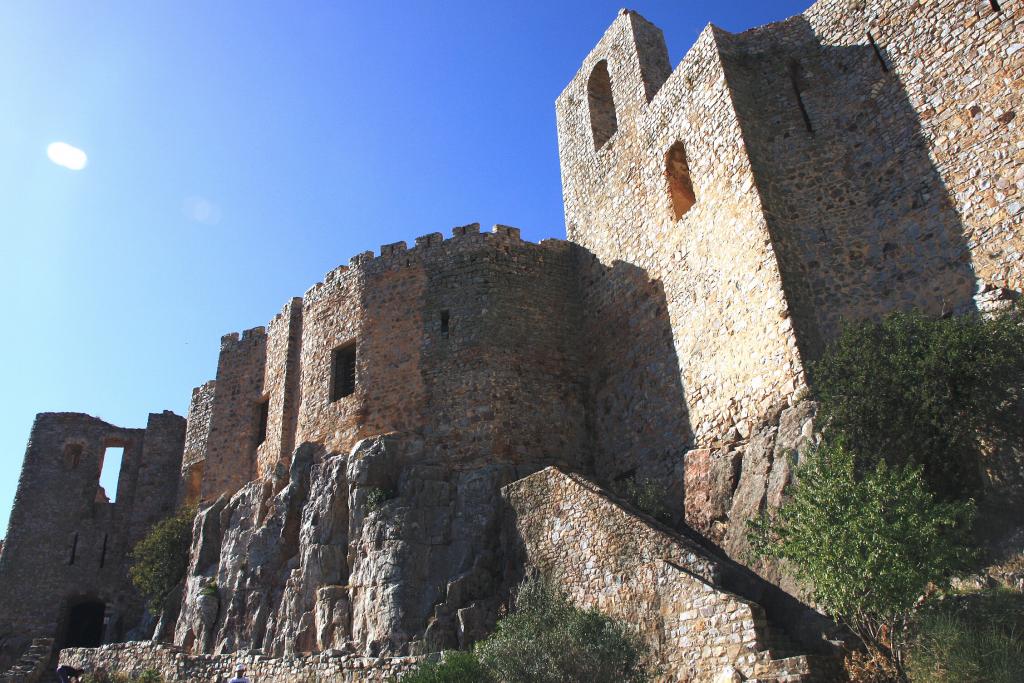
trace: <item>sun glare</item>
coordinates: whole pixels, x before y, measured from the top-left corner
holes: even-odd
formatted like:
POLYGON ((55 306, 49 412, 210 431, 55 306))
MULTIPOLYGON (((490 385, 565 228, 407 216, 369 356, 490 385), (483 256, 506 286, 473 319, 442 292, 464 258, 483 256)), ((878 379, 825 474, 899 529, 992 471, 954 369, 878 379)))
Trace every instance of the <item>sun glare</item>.
POLYGON ((76 171, 84 169, 87 163, 87 156, 84 151, 64 142, 54 142, 47 146, 47 156, 54 163, 65 168, 76 171))

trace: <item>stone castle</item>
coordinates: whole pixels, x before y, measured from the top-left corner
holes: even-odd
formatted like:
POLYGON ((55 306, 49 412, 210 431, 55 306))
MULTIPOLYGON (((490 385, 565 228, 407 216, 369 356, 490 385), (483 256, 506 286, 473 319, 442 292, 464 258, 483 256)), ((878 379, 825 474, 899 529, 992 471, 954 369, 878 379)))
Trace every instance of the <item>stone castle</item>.
POLYGON ((813 406, 799 400, 806 390, 807 367, 844 322, 911 308, 938 314, 975 311, 1024 288, 1024 140, 1016 110, 1024 99, 1024 16, 1018 0, 820 0, 800 16, 734 35, 709 25, 673 70, 661 31, 635 12, 622 10, 555 102, 568 240, 522 241, 516 228, 464 226, 360 254, 286 305, 268 325, 222 337, 216 378, 194 390, 187 420, 167 412, 150 415, 146 429, 123 429, 82 414, 41 413, 33 426, 0 564, 0 669, 22 658, 2 680, 32 680, 52 651, 155 637, 153 642, 64 650, 69 661, 159 668, 174 680, 206 680, 243 655, 265 680, 376 679, 403 670, 427 653, 468 645, 488 632, 519 579, 534 567, 553 577, 574 599, 625 619, 641 630, 668 680, 709 680, 727 668, 759 680, 833 680, 827 630, 778 567, 746 566, 743 521, 780 501, 791 467, 786 453, 814 440, 813 406), (126 554, 152 524, 184 504, 199 504, 188 574, 172 610, 149 616, 126 578, 126 554), (618 496, 627 484, 655 483, 672 520, 655 521, 618 496), (115 504, 97 484, 104 451, 125 448, 115 504))

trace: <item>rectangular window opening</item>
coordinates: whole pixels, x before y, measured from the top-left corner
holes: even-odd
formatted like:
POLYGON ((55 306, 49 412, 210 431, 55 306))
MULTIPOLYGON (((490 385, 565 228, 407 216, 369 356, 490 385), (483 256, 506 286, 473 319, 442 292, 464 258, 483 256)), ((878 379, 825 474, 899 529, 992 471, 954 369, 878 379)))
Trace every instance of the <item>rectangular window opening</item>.
POLYGON ((259 401, 256 407, 257 414, 256 445, 261 445, 266 439, 269 415, 269 397, 259 401))
POLYGON ((73 533, 68 564, 70 565, 74 565, 76 557, 78 538, 79 534, 76 532, 73 533))
POLYGON ((441 333, 446 339, 449 335, 450 327, 449 328, 450 320, 450 315, 448 310, 442 310, 440 313, 440 317, 441 333))
POLYGON ((872 34, 869 32, 867 35, 868 40, 881 67, 882 71, 888 73, 890 69, 883 55, 872 34))
POLYGON ((354 392, 356 379, 356 343, 352 342, 334 350, 332 356, 332 379, 330 396, 332 402, 350 395, 354 392))
POLYGON ((105 564, 105 558, 107 550, 108 535, 104 533, 103 539, 100 558, 99 565, 100 568, 103 568, 105 564))
POLYGON ((101 458, 101 471, 99 481, 100 494, 110 503, 116 502, 118 483, 125 448, 118 446, 106 447, 101 458))

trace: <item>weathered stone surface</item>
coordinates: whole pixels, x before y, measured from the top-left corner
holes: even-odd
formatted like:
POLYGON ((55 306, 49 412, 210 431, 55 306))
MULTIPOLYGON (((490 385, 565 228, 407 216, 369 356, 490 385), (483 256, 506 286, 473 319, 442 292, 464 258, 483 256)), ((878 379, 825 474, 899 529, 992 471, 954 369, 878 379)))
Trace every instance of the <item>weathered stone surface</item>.
MULTIPOLYGON (((517 567, 499 538, 498 488, 551 464, 592 475, 597 482, 655 481, 670 511, 735 559, 746 560, 745 520, 779 505, 799 454, 813 441, 813 406, 797 402, 806 385, 806 365, 838 331, 841 322, 915 307, 933 313, 1000 310, 1024 287, 1024 155, 1017 114, 1024 77, 1024 13, 1008 2, 999 10, 985 3, 820 0, 798 17, 734 35, 709 25, 674 70, 660 30, 631 10, 620 13, 555 103, 568 241, 523 242, 517 228, 471 224, 358 255, 285 305, 269 325, 222 337, 216 378, 194 391, 186 426, 176 415, 152 415, 146 430, 123 430, 84 415, 41 414, 33 429, 0 567, 0 662, 11 662, 35 635, 56 635, 84 595, 103 602, 103 640, 120 639, 151 626, 127 581, 123 558, 150 525, 179 502, 202 503, 173 639, 191 653, 228 653, 260 648, 281 673, 298 653, 391 654, 464 646, 487 632, 517 567), (117 504, 110 504, 95 478, 101 451, 114 443, 126 448, 117 504), (69 492, 55 510, 51 491, 69 492)), ((753 589, 728 557, 689 555, 672 534, 606 507, 610 519, 564 527, 579 511, 540 500, 529 518, 578 544, 571 555, 549 543, 568 566, 591 557, 584 572, 612 606, 666 643, 694 625, 691 606, 738 628, 735 613, 786 603, 764 585, 753 589), (580 529, 603 529, 609 545, 597 555, 580 529), (738 603, 720 590, 729 580, 752 590, 738 603), (671 618, 655 629, 654 604, 671 618), (621 564, 636 573, 594 573, 621 564)), ((810 660, 769 658, 750 643, 713 642, 715 626, 700 619, 709 650, 681 647, 664 655, 679 670, 729 662, 763 678, 809 675, 810 660)), ((1024 478, 1020 448, 1011 444, 986 453, 987 493, 997 501, 1021 501, 1024 478)), ((798 590, 773 564, 753 568, 790 591, 798 590)), ((167 612, 156 630, 165 638, 174 614, 167 612)))
MULTIPOLYGON (((658 681, 688 680, 709 681, 728 668, 750 679, 769 671, 781 672, 787 666, 777 660, 780 642, 806 652, 822 642, 794 645, 775 627, 768 625, 763 608, 732 590, 759 591, 761 582, 697 541, 674 533, 628 508, 582 477, 549 468, 506 486, 502 493, 510 508, 504 532, 508 545, 519 550, 518 566, 535 567, 564 590, 578 604, 616 616, 637 629, 649 646, 655 664, 662 668, 658 681)), ((833 681, 829 666, 814 668, 801 656, 802 671, 790 671, 794 681, 833 681)))
POLYGON ((222 653, 258 648, 272 657, 340 648, 372 656, 407 653, 415 640, 422 643, 412 648, 427 651, 467 645, 486 632, 497 610, 499 508, 496 504, 498 488, 515 477, 516 468, 494 465, 454 472, 428 459, 421 437, 391 434, 361 441, 348 456, 322 454, 312 445, 300 445, 291 461, 288 482, 276 495, 268 482, 257 480, 200 512, 196 521, 191 564, 175 640, 189 651, 222 653))
MULTIPOLYGON (((154 670, 160 673, 165 681, 204 683, 221 683, 231 676, 237 663, 243 663, 252 680, 278 683, 353 683, 365 681, 393 681, 398 676, 415 668, 423 659, 415 657, 366 658, 343 652, 333 651, 312 655, 271 658, 254 651, 227 655, 191 655, 173 645, 143 641, 111 644, 93 649, 72 648, 61 651, 60 662, 92 671, 102 670, 136 676, 147 670, 154 670)), ((35 683, 26 679, 23 683, 35 683)))

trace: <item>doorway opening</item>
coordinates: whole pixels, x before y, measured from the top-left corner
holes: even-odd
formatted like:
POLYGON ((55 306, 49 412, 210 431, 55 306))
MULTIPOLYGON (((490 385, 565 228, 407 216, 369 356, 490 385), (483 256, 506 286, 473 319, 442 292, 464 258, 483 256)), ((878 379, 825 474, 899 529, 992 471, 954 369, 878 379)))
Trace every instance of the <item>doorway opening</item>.
POLYGON ((102 644, 104 627, 105 602, 97 600, 87 600, 74 604, 69 608, 66 635, 63 647, 97 647, 102 644))

